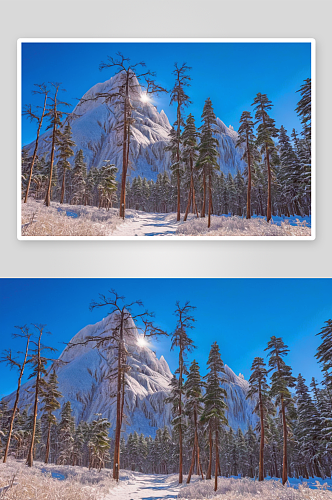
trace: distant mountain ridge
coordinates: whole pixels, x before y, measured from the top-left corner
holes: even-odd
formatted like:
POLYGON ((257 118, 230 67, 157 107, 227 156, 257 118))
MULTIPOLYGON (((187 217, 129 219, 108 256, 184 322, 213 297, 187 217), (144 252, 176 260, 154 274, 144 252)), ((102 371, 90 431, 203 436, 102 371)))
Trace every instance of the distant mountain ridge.
MULTIPOLYGON (((117 166, 119 178, 122 167, 122 149, 119 145, 119 132, 117 128, 117 120, 114 113, 114 108, 117 104, 111 106, 103 102, 103 98, 93 99, 97 94, 110 92, 118 87, 119 83, 119 74, 102 83, 98 83, 88 90, 82 98, 82 103, 77 105, 72 113, 78 117, 70 119, 75 147, 74 152, 82 148, 84 155, 89 170, 92 166, 99 167, 108 159, 117 166)), ((165 150, 171 128, 168 117, 163 110, 159 113, 156 107, 150 102, 143 102, 139 97, 143 92, 136 79, 135 85, 139 89, 136 96, 132 96, 135 106, 132 114, 135 121, 134 125, 131 129, 130 150, 129 158, 130 162, 129 177, 141 176, 155 181, 158 174, 170 170, 170 153, 165 150)), ((238 170, 243 171, 246 163, 242 160, 243 148, 236 148, 237 133, 231 126, 227 127, 218 117, 217 122, 220 155, 219 162, 221 171, 227 175, 229 171, 234 175, 238 170)), ((41 156, 49 151, 50 146, 49 139, 52 132, 48 131, 41 135, 39 143, 38 155, 41 156)), ((35 142, 33 142, 23 147, 32 156, 35 142)))
MULTIPOLYGON (((106 346, 97 350, 93 341, 86 345, 79 344, 89 337, 101 336, 106 331, 113 328, 114 320, 114 313, 95 324, 86 326, 73 337, 69 344, 78 344, 70 348, 66 347, 58 359, 65 362, 56 368, 60 391, 63 395, 62 403, 70 400, 76 422, 83 420, 90 421, 94 419, 96 414, 100 414, 111 422, 111 432, 115 431, 116 409, 114 394, 116 390, 116 381, 109 379, 116 360, 113 349, 106 346)), ((127 346, 130 370, 127 374, 124 411, 126 416, 123 426, 124 437, 134 431, 148 435, 154 436, 157 428, 171 425, 171 405, 164 402, 169 393, 172 375, 167 362, 163 356, 158 359, 155 353, 148 347, 142 347, 138 344, 127 346)), ((225 369, 227 382, 224 386, 227 392, 228 415, 229 425, 235 430, 240 427, 244 432, 250 424, 255 425, 257 419, 252 413, 254 401, 245 399, 250 385, 241 375, 237 376, 226 364, 225 369)), ((34 383, 33 379, 22 386, 19 404, 20 408, 32 403, 34 398, 33 391, 29 390, 34 383)), ((134 338, 140 336, 133 322, 130 328, 134 333, 134 338)), ((5 398, 13 405, 15 393, 5 398)))

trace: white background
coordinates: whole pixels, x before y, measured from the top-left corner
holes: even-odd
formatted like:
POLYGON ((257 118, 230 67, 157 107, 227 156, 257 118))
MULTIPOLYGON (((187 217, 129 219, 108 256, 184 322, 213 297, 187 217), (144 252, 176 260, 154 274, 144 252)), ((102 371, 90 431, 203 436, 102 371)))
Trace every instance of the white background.
POLYGON ((297 0, 261 1, 167 0, 114 1, 50 0, 34 1, 6 0, 1 3, 2 8, 1 45, 1 103, 0 126, 1 148, 1 237, 0 277, 252 277, 332 277, 331 242, 331 194, 332 190, 331 131, 332 57, 331 16, 332 2, 323 0, 309 1, 297 0), (316 171, 317 179, 317 221, 315 241, 142 241, 17 241, 16 236, 16 40, 25 37, 126 37, 212 37, 280 37, 315 38, 317 45, 317 139, 316 143, 317 155, 316 171))

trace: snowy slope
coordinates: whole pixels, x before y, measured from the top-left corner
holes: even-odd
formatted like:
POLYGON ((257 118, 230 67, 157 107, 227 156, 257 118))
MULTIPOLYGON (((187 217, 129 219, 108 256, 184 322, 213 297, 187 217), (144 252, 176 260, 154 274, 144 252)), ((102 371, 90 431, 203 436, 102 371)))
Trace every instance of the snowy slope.
MULTIPOLYGON (((118 89, 120 76, 116 75, 106 81, 95 85, 85 93, 80 104, 75 107, 73 114, 80 116, 70 119, 75 145, 74 152, 82 148, 88 167, 103 165, 104 160, 111 160, 119 169, 118 178, 122 168, 122 152, 120 135, 122 130, 117 127, 119 123, 116 118, 120 107, 115 103, 111 105, 105 104, 103 98, 82 102, 87 99, 93 99, 98 93, 109 93, 118 89)), ((136 79, 137 91, 131 96, 134 107, 133 116, 135 123, 131 131, 130 159, 131 169, 129 176, 135 177, 139 175, 155 181, 158 174, 170 169, 170 154, 163 149, 168 141, 168 135, 171 128, 168 118, 163 110, 159 113, 154 105, 150 102, 142 102, 140 98, 142 91, 136 79)), ((238 135, 232 127, 227 127, 218 117, 217 122, 217 137, 219 141, 219 160, 220 168, 226 175, 230 171, 234 176, 239 168, 242 172, 246 164, 242 161, 243 149, 235 147, 238 135)), ((38 154, 41 156, 49 151, 50 145, 49 141, 51 132, 46 132, 40 138, 38 154)), ((29 155, 33 155, 34 142, 24 147, 29 155)))
MULTIPOLYGON (((116 391, 116 382, 110 375, 116 361, 114 350, 106 345, 97 349, 93 341, 86 345, 79 345, 88 337, 107 336, 114 326, 114 314, 108 316, 96 324, 87 326, 78 332, 71 340, 70 344, 78 344, 71 347, 66 347, 59 358, 64 363, 56 368, 60 390, 63 395, 62 403, 69 400, 72 406, 76 421, 85 420, 90 421, 95 418, 95 414, 99 413, 110 421, 114 431, 116 416, 116 408, 114 395, 116 391)), ((171 406, 164 401, 169 391, 169 386, 172 376, 167 362, 162 355, 159 360, 149 347, 140 347, 134 339, 127 347, 130 370, 127 376, 127 383, 125 399, 125 412, 126 418, 123 429, 125 436, 134 431, 148 435, 154 436, 157 428, 170 425, 171 417, 171 406)), ((229 423, 235 430, 239 427, 243 430, 247 429, 250 422, 253 426, 255 422, 252 414, 253 402, 245 400, 249 386, 247 381, 241 375, 237 376, 229 367, 225 366, 227 382, 225 386, 228 396, 228 415, 229 423)), ((22 388, 19 407, 23 407, 33 402, 33 392, 28 392, 34 381, 28 381, 22 388)), ((130 326, 135 339, 140 335, 132 322, 130 326)), ((15 393, 6 398, 13 404, 15 393)))

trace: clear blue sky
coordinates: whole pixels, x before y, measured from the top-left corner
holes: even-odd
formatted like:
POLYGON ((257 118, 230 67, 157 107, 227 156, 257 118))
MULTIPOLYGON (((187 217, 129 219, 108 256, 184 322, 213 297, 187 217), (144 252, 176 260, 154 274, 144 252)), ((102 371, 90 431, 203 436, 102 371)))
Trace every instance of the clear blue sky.
MULTIPOLYGON (((119 51, 131 59, 132 63, 143 60, 149 70, 157 72, 157 82, 169 90, 174 85, 173 67, 175 62, 181 63, 185 62, 192 67, 191 75, 192 81, 188 92, 193 103, 188 112, 194 113, 198 126, 205 99, 210 96, 216 115, 228 125, 233 125, 237 130, 242 111, 252 109, 251 104, 257 92, 266 93, 274 105, 271 115, 276 121, 277 126, 284 125, 290 134, 293 127, 300 131, 300 123, 294 110, 299 99, 297 92, 305 79, 311 76, 310 43, 24 43, 22 50, 22 104, 40 104, 38 97, 30 94, 35 83, 62 82, 66 92, 61 93, 60 98, 72 104, 73 109, 79 98, 96 83, 109 79, 114 74, 112 69, 99 70, 99 63, 119 51)), ((155 99, 154 103, 159 110, 164 109, 172 124, 176 120, 175 106, 169 106, 169 94, 155 99)), ((27 144, 35 139, 36 126, 24 118, 22 144, 27 144)))
MULTIPOLYGON (((219 342, 222 359, 237 373, 241 372, 248 380, 253 357, 265 356, 264 349, 271 335, 281 336, 290 348, 288 360, 296 377, 300 371, 309 382, 312 376, 321 379, 320 369, 314 357, 320 338, 315 336, 327 320, 332 317, 332 279, 109 279, 0 279, 1 326, 1 351, 10 348, 19 351, 22 347, 18 340, 11 340, 11 333, 15 331, 14 325, 22 325, 32 323, 46 324, 52 336, 45 338, 45 343, 59 349, 58 356, 68 341, 83 327, 101 320, 107 314, 107 310, 88 311, 91 299, 97 299, 99 293, 106 294, 109 289, 113 288, 130 301, 141 299, 147 309, 155 312, 157 324, 171 333, 175 326, 174 308, 176 299, 182 302, 188 300, 197 307, 195 314, 197 321, 192 336, 197 348, 189 357, 189 362, 195 357, 204 373, 211 344, 215 341, 219 342)), ((16 373, 8 370, 4 364, 0 364, 0 397, 15 389, 16 373)), ((162 353, 168 362, 172 371, 176 369, 177 351, 170 351, 170 338, 152 345, 159 358, 162 353)))

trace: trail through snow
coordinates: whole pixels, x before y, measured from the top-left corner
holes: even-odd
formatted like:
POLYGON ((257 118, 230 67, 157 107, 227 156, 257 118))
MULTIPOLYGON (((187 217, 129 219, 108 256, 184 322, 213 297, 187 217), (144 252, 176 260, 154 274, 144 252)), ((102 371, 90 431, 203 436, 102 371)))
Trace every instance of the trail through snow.
POLYGON ((177 476, 157 475, 138 473, 128 473, 128 475, 124 475, 121 479, 121 473, 119 485, 114 488, 105 498, 105 500, 110 500, 114 499, 121 500, 148 500, 171 499, 176 499, 180 488, 177 476))
POLYGON ((114 236, 174 236, 178 227, 181 222, 176 222, 176 214, 149 213, 141 212, 135 212, 132 217, 128 217, 123 224, 119 225, 111 235, 114 236))

